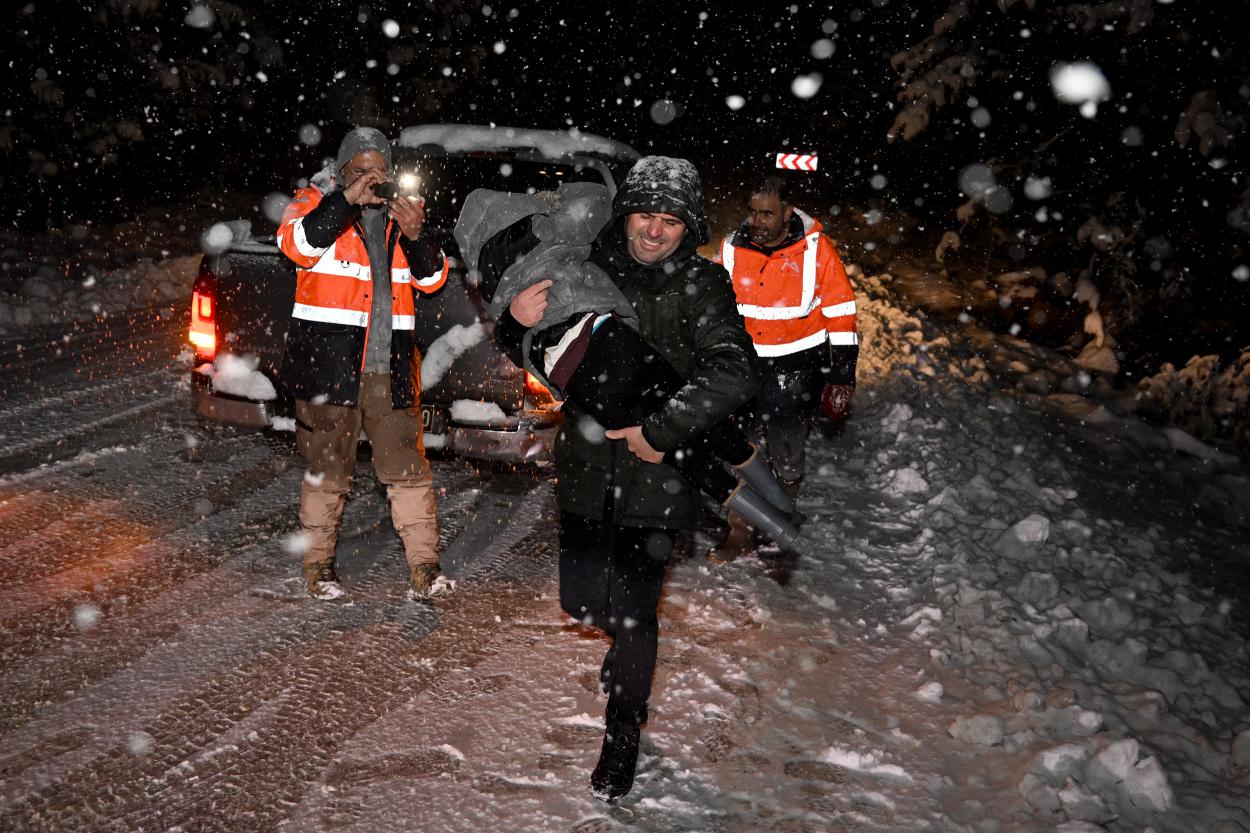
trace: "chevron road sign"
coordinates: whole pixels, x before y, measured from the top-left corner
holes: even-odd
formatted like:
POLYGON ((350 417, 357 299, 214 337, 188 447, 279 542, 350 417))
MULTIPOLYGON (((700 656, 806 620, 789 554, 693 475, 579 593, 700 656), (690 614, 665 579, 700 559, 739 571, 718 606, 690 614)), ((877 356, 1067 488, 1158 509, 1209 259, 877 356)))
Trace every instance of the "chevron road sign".
POLYGON ((817 170, 817 165, 818 159, 816 154, 807 155, 803 154, 785 153, 778 153, 776 156, 776 167, 784 169, 794 170, 813 171, 817 170))

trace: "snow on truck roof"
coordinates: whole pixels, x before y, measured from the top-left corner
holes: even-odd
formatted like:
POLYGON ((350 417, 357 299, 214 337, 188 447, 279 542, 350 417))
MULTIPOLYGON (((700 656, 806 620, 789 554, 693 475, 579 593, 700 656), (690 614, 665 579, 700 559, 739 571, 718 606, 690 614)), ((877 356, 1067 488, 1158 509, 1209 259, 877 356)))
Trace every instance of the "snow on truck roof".
POLYGON ((397 143, 398 147, 417 148, 426 145, 440 146, 450 153, 531 148, 552 159, 574 156, 595 156, 617 161, 633 162, 640 158, 640 154, 628 145, 593 134, 575 130, 563 131, 480 125, 429 124, 403 128, 397 143))

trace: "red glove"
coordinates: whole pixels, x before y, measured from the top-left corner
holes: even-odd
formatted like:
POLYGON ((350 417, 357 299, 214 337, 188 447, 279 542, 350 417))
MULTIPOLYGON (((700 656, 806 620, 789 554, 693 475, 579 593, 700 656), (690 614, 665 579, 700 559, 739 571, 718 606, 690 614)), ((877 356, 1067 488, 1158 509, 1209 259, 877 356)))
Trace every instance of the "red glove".
POLYGON ((833 384, 826 384, 823 389, 821 397, 821 408, 824 414, 832 421, 836 423, 845 419, 850 414, 854 389, 853 385, 833 384))

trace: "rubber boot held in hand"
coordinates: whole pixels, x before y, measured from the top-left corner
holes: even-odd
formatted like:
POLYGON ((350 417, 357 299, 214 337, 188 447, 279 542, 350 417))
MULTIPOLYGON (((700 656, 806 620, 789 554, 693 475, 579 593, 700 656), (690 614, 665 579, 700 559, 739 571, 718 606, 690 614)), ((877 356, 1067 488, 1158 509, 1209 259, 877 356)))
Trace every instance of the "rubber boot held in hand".
POLYGON ((796 492, 786 488, 776 475, 766 457, 760 453, 759 449, 755 448, 751 456, 745 463, 732 467, 736 474, 763 498, 789 515, 791 521, 797 526, 801 526, 806 520, 806 516, 797 511, 794 498, 796 492))
POLYGON ((749 524, 780 547, 783 551, 792 552, 796 551, 799 534, 799 528, 784 511, 779 509, 761 496, 746 484, 741 484, 724 504, 727 509, 740 515, 749 524))

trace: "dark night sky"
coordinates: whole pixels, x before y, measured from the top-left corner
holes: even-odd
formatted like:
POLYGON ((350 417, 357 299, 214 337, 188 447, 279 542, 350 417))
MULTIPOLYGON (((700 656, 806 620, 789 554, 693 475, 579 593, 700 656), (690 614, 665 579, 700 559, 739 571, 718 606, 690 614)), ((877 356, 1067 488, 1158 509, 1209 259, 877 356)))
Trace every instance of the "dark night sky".
MULTIPOLYGON (((51 214, 89 212, 104 190, 130 191, 132 162, 144 170, 143 182, 173 192, 204 179, 230 181, 271 169, 287 175, 304 170, 333 148, 302 146, 296 137, 301 124, 318 124, 328 146, 355 120, 393 129, 422 121, 458 120, 586 129, 628 142, 644 152, 686 154, 723 169, 767 162, 771 152, 784 148, 821 152, 824 183, 867 197, 871 173, 882 172, 890 185, 882 197, 911 202, 927 181, 944 207, 962 202, 951 170, 978 161, 1041 168, 1036 146, 1062 133, 1046 152, 1068 170, 1068 192, 1126 172, 1119 134, 1129 124, 1142 128, 1166 157, 1176 152, 1170 138, 1178 112, 1196 89, 1222 85, 1244 112, 1245 61, 1235 38, 1212 50, 1206 39, 1221 37, 1222 14, 1199 18, 1193 3, 1153 4, 1159 14, 1144 34, 1128 35, 1129 24, 1086 30, 1073 15, 1043 18, 1020 2, 1003 14, 994 0, 977 1, 945 40, 948 54, 965 54, 975 76, 914 142, 887 143, 900 74, 889 58, 922 40, 950 3, 876 0, 834 6, 762 4, 731 11, 723 4, 595 4, 562 0, 491 5, 455 2, 320 2, 301 4, 217 3, 210 26, 187 23, 200 0, 143 4, 112 0, 15 4, 8 85, 6 193, 51 193, 51 214), (1046 78, 1054 60, 1096 60, 1114 81, 1114 100, 1093 123, 1053 100, 1046 78), (801 100, 791 90, 793 79, 813 73, 824 79, 815 96, 801 100), (994 117, 986 131, 968 120, 968 99, 978 99, 994 117), (58 175, 44 176, 29 155, 60 163, 58 175), (110 162, 91 149, 101 136, 112 141, 110 162), (833 47, 829 57, 813 55, 821 41, 833 47), (738 111, 725 104, 731 94, 744 98, 738 111), (56 85, 60 100, 40 87, 56 85)), ((1174 162, 1154 156, 1141 164, 1174 162)))
MULTIPOLYGON (((411 123, 454 121, 587 130, 623 141, 642 151, 692 157, 717 198, 766 172, 776 150, 818 151, 822 164, 806 203, 818 213, 839 207, 908 212, 933 232, 956 228, 971 252, 1088 275, 1103 291, 1118 329, 1172 330, 1204 310, 1245 310, 1249 216, 1244 144, 1250 97, 1244 34, 1228 24, 1231 10, 1250 3, 1150 2, 1060 5, 1023 0, 867 1, 844 4, 757 4, 739 9, 716 3, 460 2, 456 0, 286 3, 131 0, 33 0, 4 11, 5 108, 0 115, 0 217, 25 229, 122 219, 139 203, 166 203, 209 186, 259 193, 285 189, 317 167, 353 121, 394 131, 411 123), (1055 98, 1048 77, 1056 62, 1093 61, 1112 87, 1093 120, 1055 98), (953 214, 971 196, 961 191, 959 173, 974 162, 989 165, 1011 207, 994 214, 980 198, 968 223, 953 214), (902 105, 902 82, 941 78, 918 102, 930 121, 911 141, 885 139, 902 105), (1083 228, 1091 218, 1120 235, 1101 249, 1083 228), (811 97, 796 96, 793 82, 819 74, 822 83, 811 97), (1043 203, 1026 195, 1029 178, 1051 183, 1043 203), (318 125, 322 141, 313 147, 299 139, 304 125, 318 125), (920 56, 909 76, 903 56, 911 48, 920 56)), ((1239 315, 1204 326, 1244 332, 1239 315)))
POLYGON ((635 5, 568 2, 519 3, 493 7, 472 3, 416 3, 302 3, 299 14, 252 2, 250 13, 217 13, 212 26, 200 29, 183 22, 191 3, 165 3, 145 14, 123 12, 124 2, 88 0, 76 3, 31 2, 15 13, 14 75, 8 80, 15 101, 7 184, 50 196, 50 215, 90 213, 100 194, 83 180, 98 180, 106 190, 128 191, 127 162, 145 168, 145 182, 173 192, 203 178, 229 181, 267 167, 294 176, 328 150, 298 145, 297 130, 305 123, 319 124, 332 144, 352 120, 393 128, 425 121, 458 120, 556 128, 573 126, 623 140, 646 152, 685 154, 727 167, 768 161, 770 153, 783 147, 821 151, 847 180, 857 158, 883 156, 893 94, 888 56, 925 33, 942 4, 925 13, 915 4, 866 2, 861 9, 774 5, 731 11, 717 4, 679 4, 642 11, 635 5), (32 176, 22 150, 79 166, 73 175, 32 176), (825 78, 820 92, 809 101, 794 97, 793 78, 815 72, 825 78), (89 149, 98 138, 117 136, 116 161, 104 163, 89 149), (30 88, 51 81, 61 89, 63 101, 50 103, 30 88), (831 57, 813 58, 812 45, 826 39, 835 46, 831 57), (143 131, 141 142, 117 124, 125 120, 143 131), (745 99, 736 112, 725 104, 731 94, 745 99), (388 38, 383 24, 393 19, 400 31, 388 38))

